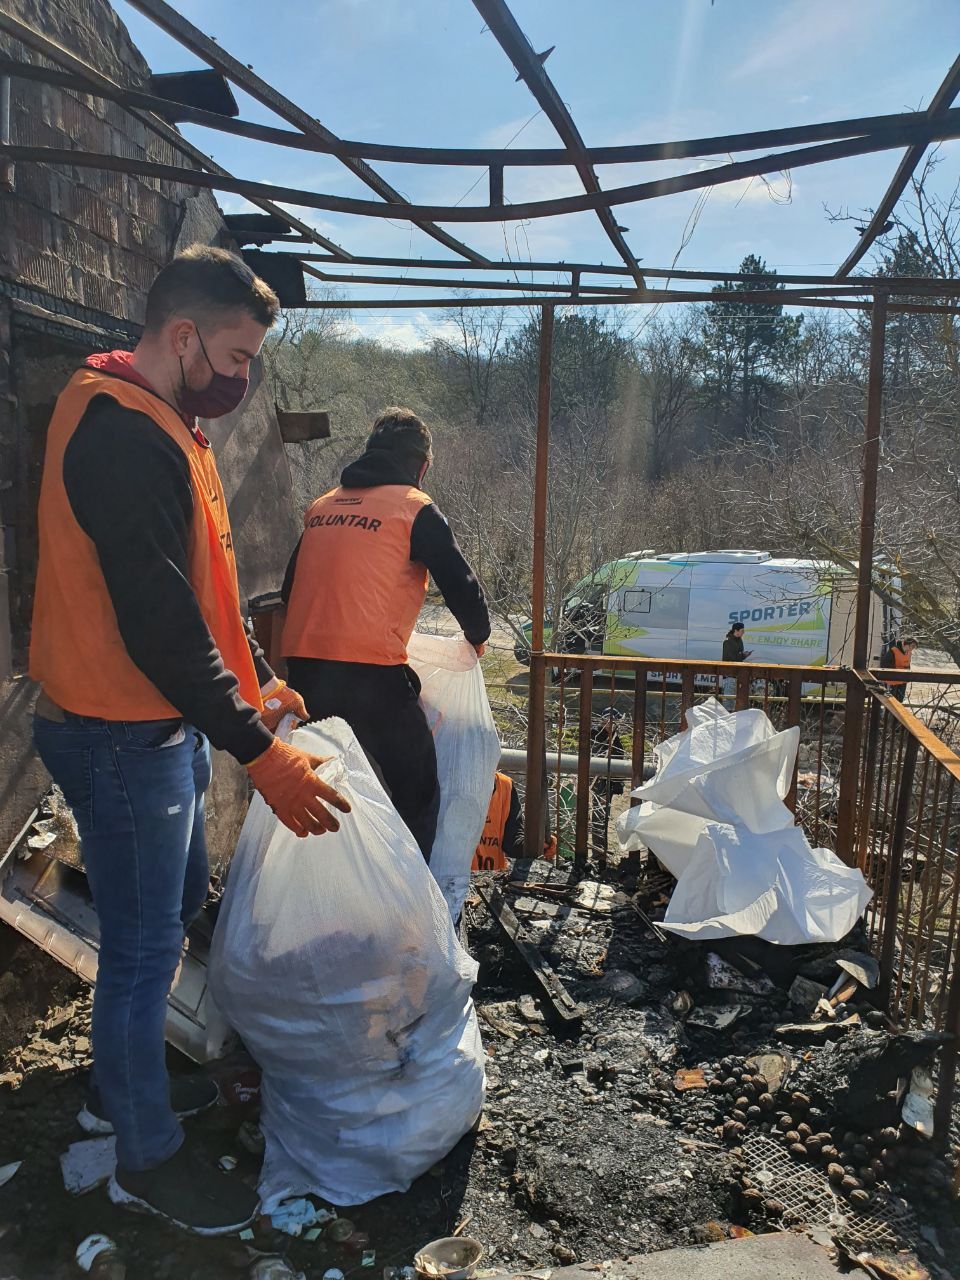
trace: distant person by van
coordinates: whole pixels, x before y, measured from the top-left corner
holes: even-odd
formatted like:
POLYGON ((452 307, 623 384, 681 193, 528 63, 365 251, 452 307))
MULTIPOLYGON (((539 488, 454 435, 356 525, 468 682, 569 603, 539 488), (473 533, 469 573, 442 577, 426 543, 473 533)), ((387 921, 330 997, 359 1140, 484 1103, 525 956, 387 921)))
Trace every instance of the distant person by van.
MULTIPOLYGON (((722 648, 722 662, 744 662, 752 655, 752 651, 746 651, 743 643, 744 625, 741 621, 733 624, 724 638, 722 648)), ((724 677, 723 682, 723 693, 725 697, 736 697, 736 677, 724 677)))
POLYGON ((752 655, 752 651, 746 651, 743 643, 744 625, 742 622, 733 625, 724 638, 722 649, 722 661, 727 662, 741 662, 746 660, 752 655))
MULTIPOLYGON (((904 670, 911 668, 912 654, 916 647, 916 640, 911 637, 906 637, 896 642, 892 642, 884 652, 881 658, 881 666, 885 668, 894 668, 904 670)), ((890 696, 903 703, 905 699, 907 685, 905 681, 889 680, 885 682, 889 686, 890 696)))

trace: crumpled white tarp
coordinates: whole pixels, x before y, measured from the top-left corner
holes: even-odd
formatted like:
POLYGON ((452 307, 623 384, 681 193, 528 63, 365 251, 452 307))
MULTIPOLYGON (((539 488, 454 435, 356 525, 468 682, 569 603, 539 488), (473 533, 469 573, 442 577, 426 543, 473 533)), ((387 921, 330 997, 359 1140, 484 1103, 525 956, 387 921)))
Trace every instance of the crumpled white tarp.
POLYGON ((396 812, 348 725, 334 718, 293 732, 292 744, 329 760, 319 772, 353 804, 337 832, 300 840, 280 824, 258 795, 253 800, 234 856, 212 946, 210 981, 218 1006, 262 1069, 262 1129, 266 1143, 260 1190, 266 1214, 289 1198, 315 1194, 337 1205, 358 1204, 407 1187, 445 1155, 478 1118, 484 1099, 484 1056, 471 995, 478 967, 459 944, 446 904, 409 831, 396 812))
POLYGON ((459 918, 469 887, 472 861, 481 838, 493 790, 494 777, 500 757, 500 743, 486 691, 482 670, 474 647, 462 634, 448 636, 414 633, 408 645, 409 662, 422 683, 421 701, 435 741, 440 789, 440 806, 436 837, 429 865, 455 921, 459 918))
POLYGON ((713 698, 687 711, 688 729, 656 747, 657 774, 631 794, 643 803, 621 815, 616 826, 624 849, 649 848, 678 880, 662 926, 690 938, 707 939, 752 934, 780 944, 836 941, 847 935, 873 895, 860 872, 848 867, 830 850, 812 848, 784 802, 792 779, 799 740, 799 728, 778 732, 760 709, 730 713, 713 698))

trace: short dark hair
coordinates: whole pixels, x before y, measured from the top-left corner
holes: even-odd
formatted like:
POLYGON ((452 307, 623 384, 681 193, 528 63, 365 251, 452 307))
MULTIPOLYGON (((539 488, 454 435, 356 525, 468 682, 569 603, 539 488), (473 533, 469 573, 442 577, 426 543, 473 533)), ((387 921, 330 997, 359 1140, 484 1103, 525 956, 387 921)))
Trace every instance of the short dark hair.
POLYGON ((906 636, 901 638, 900 645, 910 645, 916 648, 917 644, 917 640, 912 636, 906 636))
POLYGON ((279 301, 275 293, 241 258, 221 248, 195 244, 174 257, 158 274, 147 295, 145 322, 145 332, 156 332, 174 316, 205 320, 209 325, 228 321, 230 312, 244 311, 263 326, 270 327, 278 315, 279 301))
POLYGON ((367 450, 389 450, 412 462, 421 464, 432 460, 432 436, 430 430, 412 410, 394 405, 384 410, 376 419, 366 445, 367 450))

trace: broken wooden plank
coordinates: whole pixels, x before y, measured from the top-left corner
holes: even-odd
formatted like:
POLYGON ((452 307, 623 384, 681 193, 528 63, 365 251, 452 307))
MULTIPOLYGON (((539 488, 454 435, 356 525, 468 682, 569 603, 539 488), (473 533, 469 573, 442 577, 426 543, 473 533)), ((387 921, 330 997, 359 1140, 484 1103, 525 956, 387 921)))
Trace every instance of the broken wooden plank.
POLYGON ((556 1014, 570 1030, 578 1029, 582 1024, 584 1012, 581 1006, 573 999, 549 964, 534 945, 523 937, 523 930, 515 914, 499 890, 477 885, 476 890, 492 916, 531 971, 556 1014))

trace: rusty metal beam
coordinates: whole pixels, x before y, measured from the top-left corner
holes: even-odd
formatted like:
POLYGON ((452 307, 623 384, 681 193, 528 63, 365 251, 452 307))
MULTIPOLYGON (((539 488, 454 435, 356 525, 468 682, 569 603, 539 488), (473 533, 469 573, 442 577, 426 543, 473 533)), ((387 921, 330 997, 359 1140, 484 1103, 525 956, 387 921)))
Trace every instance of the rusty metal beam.
MULTIPOLYGON (((579 129, 548 75, 541 60, 533 49, 504 0, 473 0, 474 5, 553 126, 564 144, 570 162, 575 166, 587 193, 603 194, 579 129)), ((604 201, 596 207, 598 217, 608 238, 629 269, 638 287, 644 287, 643 275, 615 217, 604 201)))
MULTIPOLYGON (((590 295, 621 296, 628 300, 636 300, 653 292, 648 290, 641 296, 635 289, 619 288, 605 284, 593 285, 576 284, 576 270, 573 282, 525 282, 466 278, 420 277, 408 275, 332 274, 316 267, 310 259, 301 255, 283 254, 299 261, 307 273, 324 282, 340 285, 369 284, 385 286, 432 287, 461 290, 486 288, 514 292, 528 292, 532 288, 543 292, 568 293, 576 300, 590 302, 590 295)), ((841 286, 830 284, 810 287, 794 292, 766 289, 739 293, 733 300, 759 303, 782 302, 791 305, 812 305, 818 299, 864 298, 864 306, 860 309, 868 309, 876 286, 857 282, 841 286)), ((716 294, 697 291, 673 292, 668 295, 672 300, 695 301, 709 301, 716 299, 716 294)), ((960 295, 960 279, 946 289, 949 294, 960 295)), ((667 294, 662 292, 655 295, 660 300, 666 300, 667 294)), ((938 296, 933 289, 929 296, 938 296)), ((416 263, 409 262, 408 269, 416 263)))
MULTIPOLYGON (((929 144, 920 141, 909 146, 899 165, 893 180, 873 214, 858 243, 838 269, 836 277, 841 280, 861 261, 882 231, 929 144)), ((938 89, 924 115, 931 122, 945 116, 960 89, 960 56, 958 56, 938 89)))
MULTIPOLYGON (((585 148, 591 165, 639 163, 696 157, 876 134, 893 127, 921 122, 929 118, 925 112, 903 112, 686 140, 585 148)), ((565 148, 451 148, 399 145, 341 139, 339 148, 351 158, 433 166, 504 168, 527 167, 563 167, 572 163, 565 148)), ((333 144, 292 129, 284 129, 238 118, 230 118, 185 104, 176 104, 181 121, 241 137, 320 154, 334 154, 333 144)), ((32 79, 118 101, 122 105, 159 112, 170 109, 170 101, 147 93, 135 86, 99 87, 94 91, 78 77, 54 69, 9 58, 0 58, 0 74, 32 79)))
MULTIPOLYGON (((400 309, 405 308, 444 309, 522 306, 526 307, 548 304, 557 306, 648 305, 710 301, 712 296, 674 291, 648 291, 612 290, 606 294, 574 295, 535 295, 515 297, 507 295, 483 297, 372 298, 321 300, 307 300, 306 309, 400 309)), ((753 303, 767 304, 771 303, 816 308, 869 311, 871 303, 824 297, 796 297, 789 295, 767 293, 762 295, 749 294, 738 297, 737 302, 742 305, 753 303)), ((919 304, 890 304, 890 312, 960 315, 960 306, 939 306, 919 304)))
MULTIPOLYGON (((861 290, 871 296, 877 288, 884 288, 892 294, 926 294, 947 296, 960 294, 960 280, 907 277, 857 277, 842 287, 861 290)), ((626 276, 631 275, 626 266, 564 262, 518 261, 510 259, 473 264, 470 270, 535 273, 588 274, 626 276)), ((645 277, 712 282, 755 281, 763 284, 768 278, 742 272, 718 270, 690 270, 644 266, 645 277)), ((464 265, 461 261, 452 259, 388 257, 354 255, 350 265, 463 271, 464 265)), ((836 287, 838 283, 833 276, 777 273, 777 282, 788 285, 802 285, 836 287)), ((292 249, 293 255, 304 261, 342 265, 334 256, 292 249)), ((297 243, 290 238, 278 236, 269 238, 279 243, 297 243)), ((257 237, 251 233, 251 242, 257 237)))
POLYGON ((341 139, 317 120, 219 46, 163 0, 129 0, 133 7, 146 16, 169 35, 252 97, 300 130, 305 136, 316 138, 329 146, 330 152, 352 173, 386 202, 388 207, 400 207, 402 211, 391 216, 410 221, 443 245, 471 261, 484 261, 484 256, 435 225, 433 219, 419 217, 410 202, 364 161, 355 158, 344 151, 341 139))
MULTIPOLYGON (((83 92, 101 92, 107 97, 113 97, 120 87, 101 72, 17 17, 0 10, 0 30, 4 30, 27 47, 68 69, 86 87, 83 92)), ((149 112, 130 108, 130 114, 196 164, 223 179, 233 179, 231 175, 208 156, 190 143, 169 123, 149 112)), ((253 196, 251 202, 280 219, 310 242, 326 249, 340 262, 351 261, 351 255, 330 239, 319 234, 307 224, 266 198, 253 196)))
POLYGON ((512 909, 507 903, 499 889, 488 889, 478 884, 476 891, 494 919, 528 967, 549 1002, 550 1007, 568 1031, 573 1032, 581 1028, 584 1010, 570 995, 557 975, 535 946, 523 936, 523 929, 512 909))
MULTIPOLYGON (((714 168, 597 192, 504 206, 428 206, 365 200, 225 177, 221 189, 259 198, 272 197, 297 205, 377 218, 413 221, 417 224, 438 221, 464 223, 516 221, 601 209, 607 206, 639 202, 683 191, 703 189, 789 168, 801 167, 892 148, 918 140, 960 137, 960 108, 934 123, 906 127, 881 135, 829 143, 723 165, 714 168)), ((71 151, 75 163, 118 169, 132 162, 123 157, 71 151)), ((163 179, 180 182, 189 180, 187 173, 172 166, 143 166, 138 170, 163 179)), ((57 149, 29 149, 53 158, 60 154, 57 149)))
POLYGON ((525 854, 535 858, 542 852, 544 832, 544 789, 543 766, 545 747, 545 699, 546 665, 544 660, 545 562, 554 316, 553 306, 541 307, 533 516, 531 621, 531 653, 528 692, 528 713, 524 835, 525 854))
MULTIPOLYGON (((872 598, 876 500, 882 418, 882 402, 887 296, 879 290, 874 299, 871 317, 871 334, 864 444, 862 462, 860 536, 853 656, 855 669, 863 670, 868 663, 869 623, 872 598)), ((858 857, 857 840, 857 817, 862 799, 859 792, 861 755, 865 702, 864 690, 860 681, 852 681, 847 691, 839 784, 837 852, 849 865, 856 865, 858 857)))
MULTIPOLYGON (((567 282, 530 284, 525 282, 482 279, 422 277, 406 275, 333 274, 316 268, 313 264, 303 258, 297 257, 306 272, 323 282, 337 285, 366 284, 382 285, 388 287, 400 285, 411 287, 433 287, 451 289, 481 289, 488 288, 516 292, 528 292, 532 287, 545 292, 569 293, 571 287, 567 282)), ((611 294, 611 287, 604 285, 583 285, 579 291, 584 294, 611 294)), ((621 289, 624 296, 636 297, 636 289, 621 289)), ((286 257, 294 257, 285 253, 286 257)))
POLYGON ((860 534, 856 611, 853 652, 853 666, 862 671, 868 664, 869 621, 872 593, 877 490, 882 422, 885 337, 888 300, 885 292, 877 291, 872 309, 865 435, 862 465, 860 534))
POLYGON ((890 697, 888 688, 877 683, 869 672, 862 670, 851 671, 851 687, 858 683, 866 694, 883 704, 885 711, 907 730, 908 734, 917 739, 924 751, 930 754, 938 765, 947 771, 956 781, 960 783, 960 756, 955 752, 910 710, 896 699, 890 697))
MULTIPOLYGON (((804 682, 822 684, 845 683, 848 669, 837 666, 822 666, 814 667, 791 664, 762 664, 747 662, 702 661, 698 659, 680 659, 644 658, 591 654, 572 654, 547 651, 545 655, 549 665, 559 665, 582 670, 588 668, 629 672, 659 673, 666 666, 669 673, 691 671, 695 674, 732 676, 745 671, 749 680, 777 680, 795 672, 802 675, 804 682)), ((956 678, 960 683, 960 672, 956 678)))

